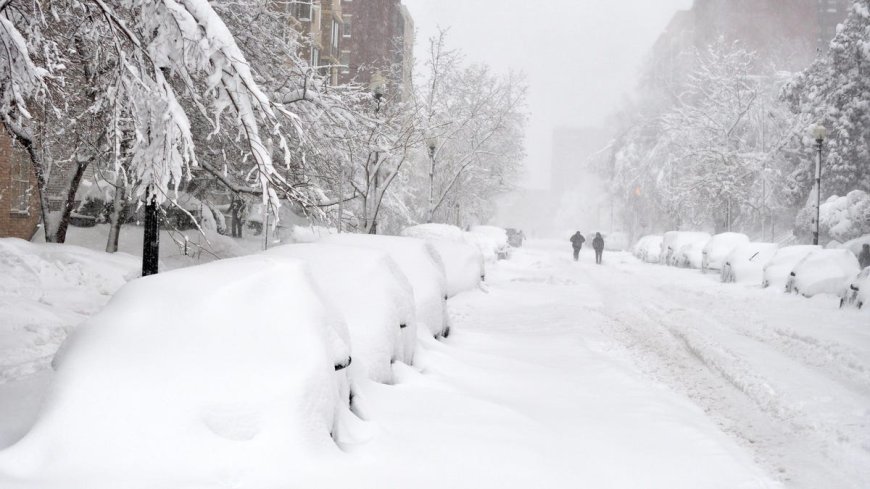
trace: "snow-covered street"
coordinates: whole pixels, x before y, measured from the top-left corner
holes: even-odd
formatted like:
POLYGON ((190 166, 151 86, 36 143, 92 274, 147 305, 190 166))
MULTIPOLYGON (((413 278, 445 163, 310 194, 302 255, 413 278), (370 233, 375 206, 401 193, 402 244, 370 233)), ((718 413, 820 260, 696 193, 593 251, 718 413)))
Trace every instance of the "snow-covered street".
MULTIPOLYGON (((711 274, 641 263, 626 253, 608 253, 601 267, 585 251, 575 264, 564 243, 539 241, 515 252, 512 260, 501 262, 489 271, 487 289, 463 293, 448 302, 454 333, 446 340, 421 343, 413 367, 394 363, 395 384, 363 383, 354 401, 354 412, 363 421, 351 421, 337 451, 306 466, 288 465, 292 479, 307 487, 523 488, 536 487, 654 488, 867 487, 870 482, 870 335, 867 312, 837 309, 836 298, 825 296, 807 299, 745 285, 722 284, 711 274)), ((38 372, 0 375, 0 419, 0 449, 26 430, 51 376, 47 364, 38 372)), ((230 487, 245 476, 228 471, 215 484, 189 487, 230 487)))

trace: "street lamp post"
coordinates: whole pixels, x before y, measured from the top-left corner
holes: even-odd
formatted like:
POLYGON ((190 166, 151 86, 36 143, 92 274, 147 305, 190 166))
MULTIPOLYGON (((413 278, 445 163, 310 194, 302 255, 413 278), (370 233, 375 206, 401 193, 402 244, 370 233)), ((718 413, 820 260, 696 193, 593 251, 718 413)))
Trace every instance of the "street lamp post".
POLYGON ((159 223, 156 196, 149 187, 146 192, 145 215, 143 235, 142 277, 158 273, 159 249, 159 223))
MULTIPOLYGON (((380 183, 380 171, 379 167, 380 161, 380 153, 376 149, 374 161, 373 191, 372 196, 373 197, 371 223, 369 230, 369 234, 377 234, 377 224, 378 200, 379 202, 378 194, 380 183)), ((369 87, 372 93, 376 103, 375 110, 375 115, 380 114, 381 105, 386 89, 386 80, 383 76, 380 71, 376 71, 371 77, 369 87)))
POLYGON ((818 246, 820 233, 820 210, 821 188, 822 160, 824 142, 827 136, 827 130, 823 125, 817 124, 813 130, 813 135, 816 142, 816 147, 818 155, 816 166, 816 206, 815 227, 813 237, 813 244, 818 246))

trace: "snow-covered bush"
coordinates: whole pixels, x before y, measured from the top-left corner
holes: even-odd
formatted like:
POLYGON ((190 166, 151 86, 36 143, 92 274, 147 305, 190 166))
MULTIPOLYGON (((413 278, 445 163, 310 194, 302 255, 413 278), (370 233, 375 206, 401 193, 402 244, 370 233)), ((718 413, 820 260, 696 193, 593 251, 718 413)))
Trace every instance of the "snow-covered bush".
POLYGON ((723 264, 725 259, 737 246, 751 242, 748 236, 740 233, 727 232, 713 236, 704 248, 702 260, 702 271, 713 270, 720 270, 723 264))
POLYGON ((766 243, 753 242, 737 246, 727 257, 721 271, 721 281, 726 282, 742 282, 758 284, 762 284, 764 273, 764 268, 777 253, 778 245, 774 243, 766 243))
POLYGON ((391 364, 395 361, 412 362, 416 338, 416 325, 413 290, 408 280, 387 253, 377 250, 317 243, 279 246, 268 251, 267 255, 299 259, 307 265, 315 282, 331 304, 341 312, 349 330, 354 367, 376 382, 391 383, 393 379, 391 364), (408 336, 408 351, 406 351, 404 335, 408 336))
POLYGON ((639 259, 648 263, 658 263, 660 258, 662 246, 663 237, 659 235, 649 235, 641 238, 633 247, 633 254, 639 259))
POLYGON ((494 226, 473 226, 467 236, 470 239, 476 244, 487 260, 492 261, 509 258, 510 248, 507 233, 505 229, 494 226))
POLYGON ((814 245, 796 245, 778 249, 774 255, 770 260, 763 268, 763 272, 762 287, 770 287, 781 288, 785 287, 791 272, 798 263, 811 253, 821 249, 821 247, 814 245))
POLYGON ((847 286, 843 288, 841 295, 841 307, 846 306, 855 307, 862 310, 864 305, 870 303, 870 266, 861 271, 858 276, 851 280, 847 286))
POLYGON ((393 259, 410 282, 414 292, 418 334, 428 333, 436 337, 445 336, 450 333, 446 311, 447 287, 443 262, 432 245, 423 240, 405 237, 347 233, 327 236, 320 241, 326 243, 377 249, 387 252, 393 259))
POLYGON ((678 254, 684 246, 695 243, 701 243, 706 244, 711 238, 710 234, 703 232, 694 232, 672 231, 664 234, 661 246, 660 262, 667 265, 674 266, 678 265, 678 254))
POLYGON ((341 441, 350 416, 346 369, 351 356, 338 314, 325 307, 302 262, 257 255, 163 273, 131 282, 118 291, 106 307, 75 330, 55 356, 56 373, 42 411, 31 431, 18 443, 0 453, 0 487, 21 486, 45 489, 145 487, 159 475, 161 487, 208 487, 230 475, 240 487, 292 487, 294 483, 287 461, 304 466, 337 451, 332 435, 341 441))
POLYGON ((847 250, 823 250, 813 251, 797 264, 791 272, 786 285, 786 291, 801 294, 808 297, 824 293, 835 295, 840 295, 850 280, 860 272, 856 256, 847 250))
POLYGON ((461 292, 477 288, 481 280, 485 279, 485 259, 473 240, 469 240, 466 233, 457 227, 444 224, 424 224, 405 228, 402 232, 403 236, 427 240, 435 248, 444 263, 447 283, 448 296, 452 297, 461 292))
MULTIPOLYGON (((819 210, 820 234, 841 242, 845 242, 870 233, 870 194, 860 190, 855 190, 844 196, 832 196, 822 203, 819 210)), ((809 200, 806 207, 799 212, 796 221, 796 227, 800 230, 811 234, 815 229, 814 221, 816 214, 814 195, 809 200)))

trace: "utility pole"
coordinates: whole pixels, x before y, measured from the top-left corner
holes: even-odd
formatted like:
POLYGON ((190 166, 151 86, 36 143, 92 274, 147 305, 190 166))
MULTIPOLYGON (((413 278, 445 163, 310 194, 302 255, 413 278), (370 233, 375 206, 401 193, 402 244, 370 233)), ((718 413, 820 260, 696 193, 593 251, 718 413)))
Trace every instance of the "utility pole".
POLYGON ((817 195, 815 225, 813 236, 813 245, 819 245, 820 226, 820 210, 821 188, 823 146, 827 135, 826 128, 820 124, 814 128, 814 134, 817 145, 817 150, 818 156, 816 164, 816 191, 817 195))
POLYGON ((152 191, 152 187, 150 185, 146 191, 145 217, 143 233, 143 243, 142 276, 144 277, 158 273, 159 249, 159 223, 156 196, 152 191))

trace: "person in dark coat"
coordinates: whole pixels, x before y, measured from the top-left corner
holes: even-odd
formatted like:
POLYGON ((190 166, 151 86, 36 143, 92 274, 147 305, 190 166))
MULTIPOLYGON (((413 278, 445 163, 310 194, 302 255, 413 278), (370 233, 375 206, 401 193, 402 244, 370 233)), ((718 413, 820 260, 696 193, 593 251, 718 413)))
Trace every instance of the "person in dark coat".
POLYGON ((582 234, 578 230, 570 239, 573 249, 573 253, 574 261, 579 261, 579 254, 582 248, 583 243, 586 241, 582 234))
POLYGON ((596 263, 601 265, 602 261, 602 256, 604 248, 604 240, 600 233, 596 233, 596 235, 592 243, 595 253, 596 263))
POLYGON ((242 238, 243 221, 243 217, 245 209, 245 202, 241 198, 233 197, 230 207, 232 221, 231 226, 231 236, 242 238))
POLYGON ((870 267, 870 244, 863 244, 862 249, 858 257, 859 263, 862 270, 867 267, 870 267))

